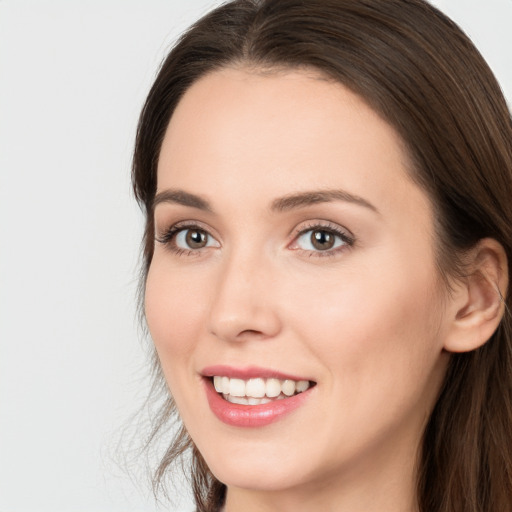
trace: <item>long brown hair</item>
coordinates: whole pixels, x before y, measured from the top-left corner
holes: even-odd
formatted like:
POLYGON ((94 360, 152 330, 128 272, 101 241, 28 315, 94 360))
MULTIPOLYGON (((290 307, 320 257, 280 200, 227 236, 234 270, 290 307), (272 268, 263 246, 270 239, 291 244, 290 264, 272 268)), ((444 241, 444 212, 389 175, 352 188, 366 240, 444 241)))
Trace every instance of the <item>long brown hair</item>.
MULTIPOLYGON (((512 120, 500 87, 481 55, 461 30, 451 20, 423 0, 234 0, 210 12, 183 35, 163 64, 145 104, 139 121, 133 164, 133 185, 136 197, 147 214, 143 245, 142 294, 153 251, 153 201, 156 190, 156 170, 163 136, 176 105, 192 83, 211 71, 234 65, 267 69, 314 68, 356 92, 400 134, 414 164, 411 177, 428 193, 436 213, 438 264, 442 275, 456 275, 463 271, 458 257, 486 236, 498 240, 506 251, 509 267, 512 260, 512 120)), ((512 510, 512 344, 511 299, 508 291, 505 316, 491 339, 480 350, 453 355, 439 398, 427 426, 419 459, 417 489, 419 508, 422 512, 487 512, 512 510)), ((154 477, 157 486, 162 483, 174 462, 188 450, 192 451, 191 480, 199 512, 216 511, 223 498, 224 486, 213 476, 182 426, 163 457, 154 477)), ((154 436, 176 417, 176 410, 169 396, 155 421, 154 436)), ((155 383, 164 381, 155 356, 155 383)))

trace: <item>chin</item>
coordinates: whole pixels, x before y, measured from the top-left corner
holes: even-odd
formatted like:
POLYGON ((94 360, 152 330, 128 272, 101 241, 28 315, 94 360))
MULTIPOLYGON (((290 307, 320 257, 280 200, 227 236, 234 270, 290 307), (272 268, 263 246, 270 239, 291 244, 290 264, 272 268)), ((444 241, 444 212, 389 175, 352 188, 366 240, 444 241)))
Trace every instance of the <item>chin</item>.
POLYGON ((308 482, 315 473, 314 469, 317 465, 314 460, 316 454, 304 451, 302 447, 291 448, 284 439, 265 440, 261 439, 250 441, 244 436, 237 437, 236 432, 227 437, 223 436, 204 438, 204 443, 199 443, 198 448, 213 475, 221 482, 229 487, 233 487, 258 491, 281 491, 303 485, 308 482))
POLYGON ((283 491, 301 485, 304 479, 298 473, 296 467, 270 465, 264 460, 252 460, 243 462, 233 463, 228 462, 216 463, 209 465, 210 469, 216 478, 228 487, 271 492, 283 491))

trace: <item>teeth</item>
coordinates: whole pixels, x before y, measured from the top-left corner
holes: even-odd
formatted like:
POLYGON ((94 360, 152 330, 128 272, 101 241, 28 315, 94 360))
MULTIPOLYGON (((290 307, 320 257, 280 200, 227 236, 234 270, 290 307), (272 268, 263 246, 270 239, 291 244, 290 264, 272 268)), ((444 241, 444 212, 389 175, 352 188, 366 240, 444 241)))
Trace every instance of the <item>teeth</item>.
POLYGON ((309 381, 303 380, 297 382, 296 387, 297 392, 303 392, 307 390, 310 386, 309 381))
POLYGON ((283 399, 305 391, 310 387, 310 382, 306 380, 295 381, 290 379, 282 380, 274 378, 265 379, 261 378, 253 378, 246 381, 238 378, 231 378, 224 376, 213 376, 213 383, 216 391, 221 394, 228 402, 246 405, 258 405, 272 401, 271 399, 283 399))
POLYGON ((240 397, 231 395, 228 395, 228 401, 232 403, 241 404, 246 405, 248 400, 244 397, 240 397))
POLYGON ((246 394, 251 397, 260 398, 265 396, 266 389, 266 385, 264 379, 258 378, 253 379, 248 379, 246 386, 246 394))
POLYGON ((282 392, 287 396, 291 396, 295 393, 296 389, 296 384, 294 381, 290 380, 285 380, 282 385, 282 392))
POLYGON ((213 381, 215 389, 218 393, 222 393, 223 392, 222 383, 222 377, 220 376, 214 376, 213 381))
POLYGON ((281 384, 279 380, 277 379, 267 379, 266 386, 265 394, 270 398, 274 398, 278 396, 281 392, 281 384))
POLYGON ((222 393, 229 394, 230 388, 230 379, 227 377, 222 377, 221 380, 222 393))
POLYGON ((216 376, 213 379, 214 386, 216 391, 219 393, 229 394, 230 392, 230 380, 228 377, 216 376))
POLYGON ((265 404, 273 401, 268 398, 238 397, 232 396, 228 394, 223 396, 228 402, 244 405, 256 405, 265 404))
POLYGON ((244 397, 246 394, 246 387, 245 382, 244 380, 232 378, 233 379, 230 379, 229 389, 229 393, 231 396, 240 397, 244 397))

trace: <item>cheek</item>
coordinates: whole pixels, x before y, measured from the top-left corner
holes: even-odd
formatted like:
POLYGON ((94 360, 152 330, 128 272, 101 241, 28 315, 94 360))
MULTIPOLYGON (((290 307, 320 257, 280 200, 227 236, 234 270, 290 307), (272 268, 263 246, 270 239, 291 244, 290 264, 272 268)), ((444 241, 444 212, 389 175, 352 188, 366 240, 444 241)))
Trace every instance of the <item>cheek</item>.
POLYGON ((174 268, 169 268, 164 259, 155 257, 152 262, 148 274, 145 292, 145 314, 150 333, 165 370, 167 364, 179 363, 194 350, 194 344, 197 337, 194 333, 201 328, 201 324, 198 320, 202 315, 204 308, 200 300, 200 285, 186 278, 185 274, 174 268))
POLYGON ((338 439, 340 450, 347 448, 339 437, 340 430, 346 432, 344 439, 353 439, 353 447, 364 446, 371 450, 388 436, 398 428, 410 428, 415 432, 420 432, 423 422, 433 407, 445 370, 445 361, 442 354, 442 345, 437 334, 439 322, 435 293, 436 289, 431 272, 419 270, 414 278, 409 277, 409 271, 392 272, 389 266, 386 272, 378 271, 345 275, 342 280, 331 279, 329 286, 325 281, 322 292, 303 295, 299 309, 307 313, 302 316, 295 311, 296 336, 310 352, 311 360, 320 362, 325 371, 321 383, 334 406, 329 409, 330 421, 325 421, 324 434, 326 438, 338 439))
POLYGON ((394 258, 394 265, 359 268, 357 272, 344 273, 338 277, 334 274, 315 288, 305 284, 308 294, 290 293, 290 296, 301 297, 299 305, 295 299, 294 309, 295 320, 299 327, 297 334, 306 340, 314 355, 322 360, 333 374, 337 374, 340 385, 360 389, 365 380, 381 378, 383 384, 414 379, 414 373, 428 371, 428 365, 434 365, 442 349, 438 333, 440 321, 439 294, 434 277, 436 271, 430 265, 422 266, 394 258))

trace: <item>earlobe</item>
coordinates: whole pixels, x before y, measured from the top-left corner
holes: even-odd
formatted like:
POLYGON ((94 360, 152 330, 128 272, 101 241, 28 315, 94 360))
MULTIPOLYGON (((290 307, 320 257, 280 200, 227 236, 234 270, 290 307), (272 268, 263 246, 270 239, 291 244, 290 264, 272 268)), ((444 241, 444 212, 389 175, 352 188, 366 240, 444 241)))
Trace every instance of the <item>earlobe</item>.
POLYGON ((453 307, 452 324, 445 340, 444 349, 450 352, 468 352, 476 349, 485 344, 491 337, 497 328, 503 316, 505 309, 504 298, 507 292, 508 278, 508 267, 506 254, 502 246, 496 240, 487 238, 482 240, 468 253, 468 275, 457 283, 452 302, 453 307))

